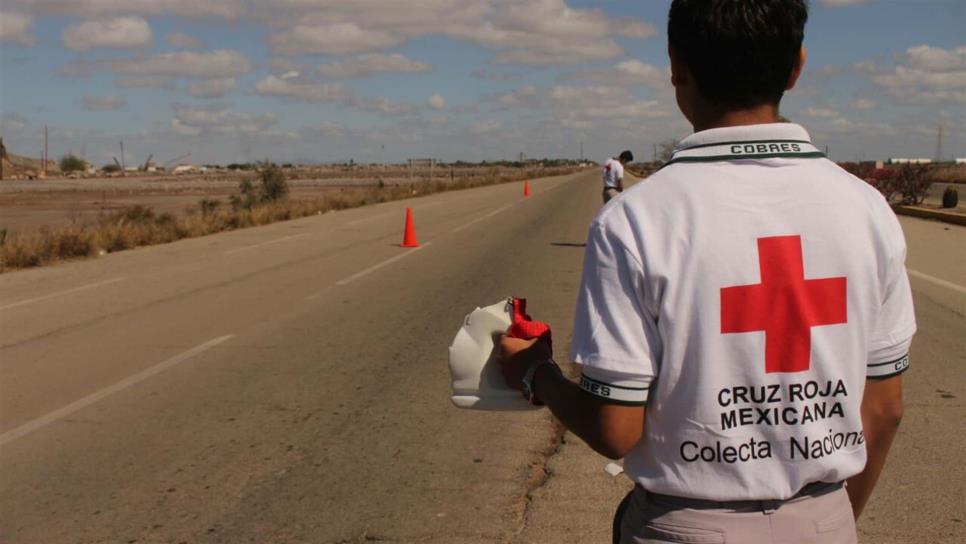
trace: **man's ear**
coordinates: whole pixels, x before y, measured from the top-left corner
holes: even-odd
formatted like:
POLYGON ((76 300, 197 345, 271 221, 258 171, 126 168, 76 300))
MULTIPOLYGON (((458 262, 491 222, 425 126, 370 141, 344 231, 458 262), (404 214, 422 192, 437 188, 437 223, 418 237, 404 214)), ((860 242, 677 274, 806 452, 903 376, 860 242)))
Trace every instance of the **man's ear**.
POLYGON ((807 49, 803 46, 800 50, 798 59, 792 70, 785 88, 786 91, 790 90, 794 88, 802 73, 807 60, 807 49))
POLYGON ((671 67, 671 83, 674 88, 685 86, 689 83, 689 77, 688 68, 669 42, 668 47, 668 51, 671 67))

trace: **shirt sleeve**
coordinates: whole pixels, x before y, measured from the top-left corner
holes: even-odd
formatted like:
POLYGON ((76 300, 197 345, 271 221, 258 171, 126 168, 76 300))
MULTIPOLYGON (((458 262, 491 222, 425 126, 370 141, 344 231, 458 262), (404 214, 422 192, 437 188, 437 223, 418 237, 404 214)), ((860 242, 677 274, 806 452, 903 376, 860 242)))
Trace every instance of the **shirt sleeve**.
POLYGON ((570 358, 582 366, 581 388, 589 393, 623 403, 644 403, 647 399, 647 391, 656 376, 662 348, 655 318, 648 314, 643 301, 645 280, 641 264, 614 235, 595 223, 589 235, 577 305, 570 358))
POLYGON ((888 262, 882 289, 882 302, 870 342, 867 366, 867 377, 879 379, 890 377, 904 372, 909 367, 909 350, 916 327, 912 294, 905 266, 906 246, 899 223, 893 215, 890 219, 898 241, 898 247, 888 262))

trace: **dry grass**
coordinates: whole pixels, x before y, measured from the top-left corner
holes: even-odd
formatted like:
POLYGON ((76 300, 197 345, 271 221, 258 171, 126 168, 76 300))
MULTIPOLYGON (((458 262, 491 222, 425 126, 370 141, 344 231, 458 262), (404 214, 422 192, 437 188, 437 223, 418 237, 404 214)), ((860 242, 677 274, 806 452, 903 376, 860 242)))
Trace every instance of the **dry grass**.
MULTIPOLYGON (((256 226, 339 210, 447 191, 465 189, 549 175, 546 171, 520 171, 486 178, 478 177, 457 180, 453 182, 437 181, 402 186, 361 189, 346 189, 328 194, 314 200, 283 200, 254 206, 249 209, 233 209, 229 206, 215 204, 207 198, 200 202, 197 210, 181 219, 169 214, 156 214, 149 208, 138 205, 101 217, 94 223, 76 223, 56 229, 46 229, 27 235, 7 235, 0 238, 0 272, 16 269, 40 266, 59 261, 86 257, 144 246, 167 243, 186 238, 197 237, 224 231, 256 226)), ((566 173, 568 171, 554 171, 550 175, 566 173)))
POLYGON ((966 165, 942 165, 934 167, 929 176, 931 182, 948 183, 966 184, 966 165))

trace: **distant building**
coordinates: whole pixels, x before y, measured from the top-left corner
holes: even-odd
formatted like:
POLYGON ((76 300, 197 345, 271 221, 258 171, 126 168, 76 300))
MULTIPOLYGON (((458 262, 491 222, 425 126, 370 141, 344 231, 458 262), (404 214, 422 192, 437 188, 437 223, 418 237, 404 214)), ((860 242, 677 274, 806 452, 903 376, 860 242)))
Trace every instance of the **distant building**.
POLYGON ((964 164, 966 164, 966 158, 955 158, 955 164, 959 165, 964 164))
POLYGON ((183 174, 192 173, 197 170, 195 166, 191 165, 180 165, 175 167, 171 172, 176 175, 183 174))
POLYGON ((933 162, 932 159, 922 158, 890 158, 888 162, 890 164, 930 164, 933 162))

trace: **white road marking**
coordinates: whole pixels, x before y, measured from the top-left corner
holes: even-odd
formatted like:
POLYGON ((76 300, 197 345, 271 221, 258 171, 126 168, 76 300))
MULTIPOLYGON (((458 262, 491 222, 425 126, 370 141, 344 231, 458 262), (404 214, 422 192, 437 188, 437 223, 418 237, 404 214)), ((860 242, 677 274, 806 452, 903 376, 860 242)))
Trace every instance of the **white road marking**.
POLYGON ((124 280, 125 278, 121 277, 74 288, 45 295, 0 306, 0 310, 4 310, 54 298, 59 296, 87 290, 110 284, 116 283, 124 280))
POLYGON ((229 255, 257 248, 282 242, 306 236, 310 233, 300 233, 302 234, 293 235, 273 240, 252 245, 225 251, 224 254, 229 255))
POLYGON ((949 289, 962 294, 966 295, 966 288, 957 284, 911 269, 907 269, 908 275, 949 289))
POLYGON ((318 298, 329 289, 328 286, 327 288, 304 297, 304 300, 309 301, 314 300, 318 298))
POLYGON ((468 228, 473 225, 487 219, 504 211, 516 205, 516 203, 511 203, 486 214, 463 225, 452 230, 451 233, 457 233, 468 228))
POLYGON ((336 285, 343 286, 363 277, 382 268, 407 257, 429 246, 433 242, 427 242, 418 247, 395 256, 370 267, 348 277, 336 282, 336 285))
POLYGON ((231 339, 235 335, 227 335, 209 341, 151 367, 56 410, 19 426, 0 435, 0 446, 4 445, 97 402, 113 394, 147 379, 231 339))

